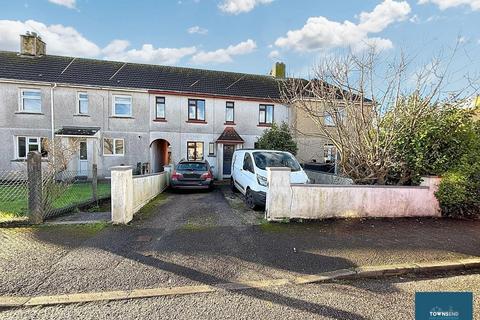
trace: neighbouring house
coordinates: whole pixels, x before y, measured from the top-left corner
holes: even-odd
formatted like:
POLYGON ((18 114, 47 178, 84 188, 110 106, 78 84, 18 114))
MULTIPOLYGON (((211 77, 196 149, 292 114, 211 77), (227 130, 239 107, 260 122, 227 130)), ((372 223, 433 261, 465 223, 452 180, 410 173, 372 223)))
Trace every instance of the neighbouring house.
POLYGON ((232 155, 236 148, 253 148, 257 139, 274 121, 291 123, 291 108, 281 103, 279 86, 285 77, 285 65, 276 63, 271 75, 257 75, 154 65, 139 64, 48 55, 45 44, 38 35, 30 33, 21 36, 21 53, 0 51, 0 137, 3 142, 0 146, 0 169, 15 169, 24 162, 29 151, 42 151, 42 139, 56 137, 79 140, 78 152, 69 165, 69 170, 77 171, 79 175, 88 177, 93 163, 97 164, 100 175, 109 176, 109 168, 118 165, 129 165, 136 167, 139 162, 152 173, 162 171, 165 165, 175 163, 182 159, 207 159, 213 167, 216 179, 229 178, 232 155))

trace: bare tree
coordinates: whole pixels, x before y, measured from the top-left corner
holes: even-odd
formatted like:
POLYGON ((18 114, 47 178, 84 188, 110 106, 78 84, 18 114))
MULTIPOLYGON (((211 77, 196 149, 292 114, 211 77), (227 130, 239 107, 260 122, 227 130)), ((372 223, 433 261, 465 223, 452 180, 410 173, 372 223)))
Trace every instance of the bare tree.
POLYGON ((312 121, 317 129, 318 134, 330 140, 341 156, 338 163, 343 173, 359 184, 386 184, 392 171, 402 171, 399 185, 410 179, 406 164, 400 162, 394 149, 400 135, 415 129, 421 118, 435 110, 431 106, 457 104, 460 92, 446 96, 442 90, 446 76, 446 71, 453 56, 445 59, 438 59, 411 73, 412 62, 402 55, 393 62, 387 62, 373 49, 359 55, 351 53, 343 56, 331 57, 313 68, 313 76, 311 80, 291 78, 284 81, 282 96, 285 103, 290 105, 312 121), (438 103, 441 97, 443 103, 438 103))
POLYGON ((61 137, 56 137, 53 141, 50 139, 43 139, 42 144, 42 149, 47 153, 48 161, 47 163, 49 171, 53 173, 60 173, 66 171, 71 160, 78 154, 79 150, 80 141, 76 138, 70 138, 66 139, 61 137))

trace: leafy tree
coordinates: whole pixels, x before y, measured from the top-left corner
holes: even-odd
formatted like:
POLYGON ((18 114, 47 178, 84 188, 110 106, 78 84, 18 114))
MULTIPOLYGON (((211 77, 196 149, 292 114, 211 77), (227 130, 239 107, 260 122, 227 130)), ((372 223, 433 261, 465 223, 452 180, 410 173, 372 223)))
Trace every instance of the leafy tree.
POLYGON ((449 171, 443 176, 438 190, 435 195, 439 201, 443 214, 449 216, 470 216, 480 214, 480 122, 477 121, 472 128, 472 134, 469 140, 461 141, 467 146, 467 151, 459 158, 456 166, 451 167, 449 171))
POLYGON ((264 131, 262 135, 257 141, 258 148, 263 149, 277 150, 281 151, 285 151, 289 152, 294 155, 297 153, 298 149, 297 145, 293 138, 289 127, 287 123, 283 122, 280 126, 275 123, 272 124, 271 128, 264 131))

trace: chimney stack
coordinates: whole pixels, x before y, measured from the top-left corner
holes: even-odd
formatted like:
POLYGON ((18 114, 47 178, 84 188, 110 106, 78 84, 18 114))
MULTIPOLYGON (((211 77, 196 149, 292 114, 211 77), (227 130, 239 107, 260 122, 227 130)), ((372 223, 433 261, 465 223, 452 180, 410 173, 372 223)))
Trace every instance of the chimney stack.
POLYGON ((286 66, 284 63, 280 62, 276 62, 273 66, 271 71, 270 74, 272 76, 279 79, 284 79, 286 76, 286 66))
POLYGON ((40 36, 36 33, 27 31, 26 35, 21 35, 21 39, 20 52, 21 55, 36 57, 42 56, 46 54, 46 44, 42 40, 40 36))

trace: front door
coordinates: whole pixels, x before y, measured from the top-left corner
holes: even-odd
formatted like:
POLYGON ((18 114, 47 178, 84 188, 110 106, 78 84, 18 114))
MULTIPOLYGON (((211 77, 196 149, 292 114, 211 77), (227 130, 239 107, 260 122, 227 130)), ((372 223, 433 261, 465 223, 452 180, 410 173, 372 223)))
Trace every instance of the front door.
POLYGON ((80 141, 79 148, 79 167, 78 165, 79 170, 78 175, 81 176, 88 176, 88 155, 87 142, 85 141, 80 141))
POLYGON ((231 167, 233 154, 235 150, 235 145, 225 145, 224 143, 223 148, 223 175, 227 175, 227 176, 231 175, 231 167))

